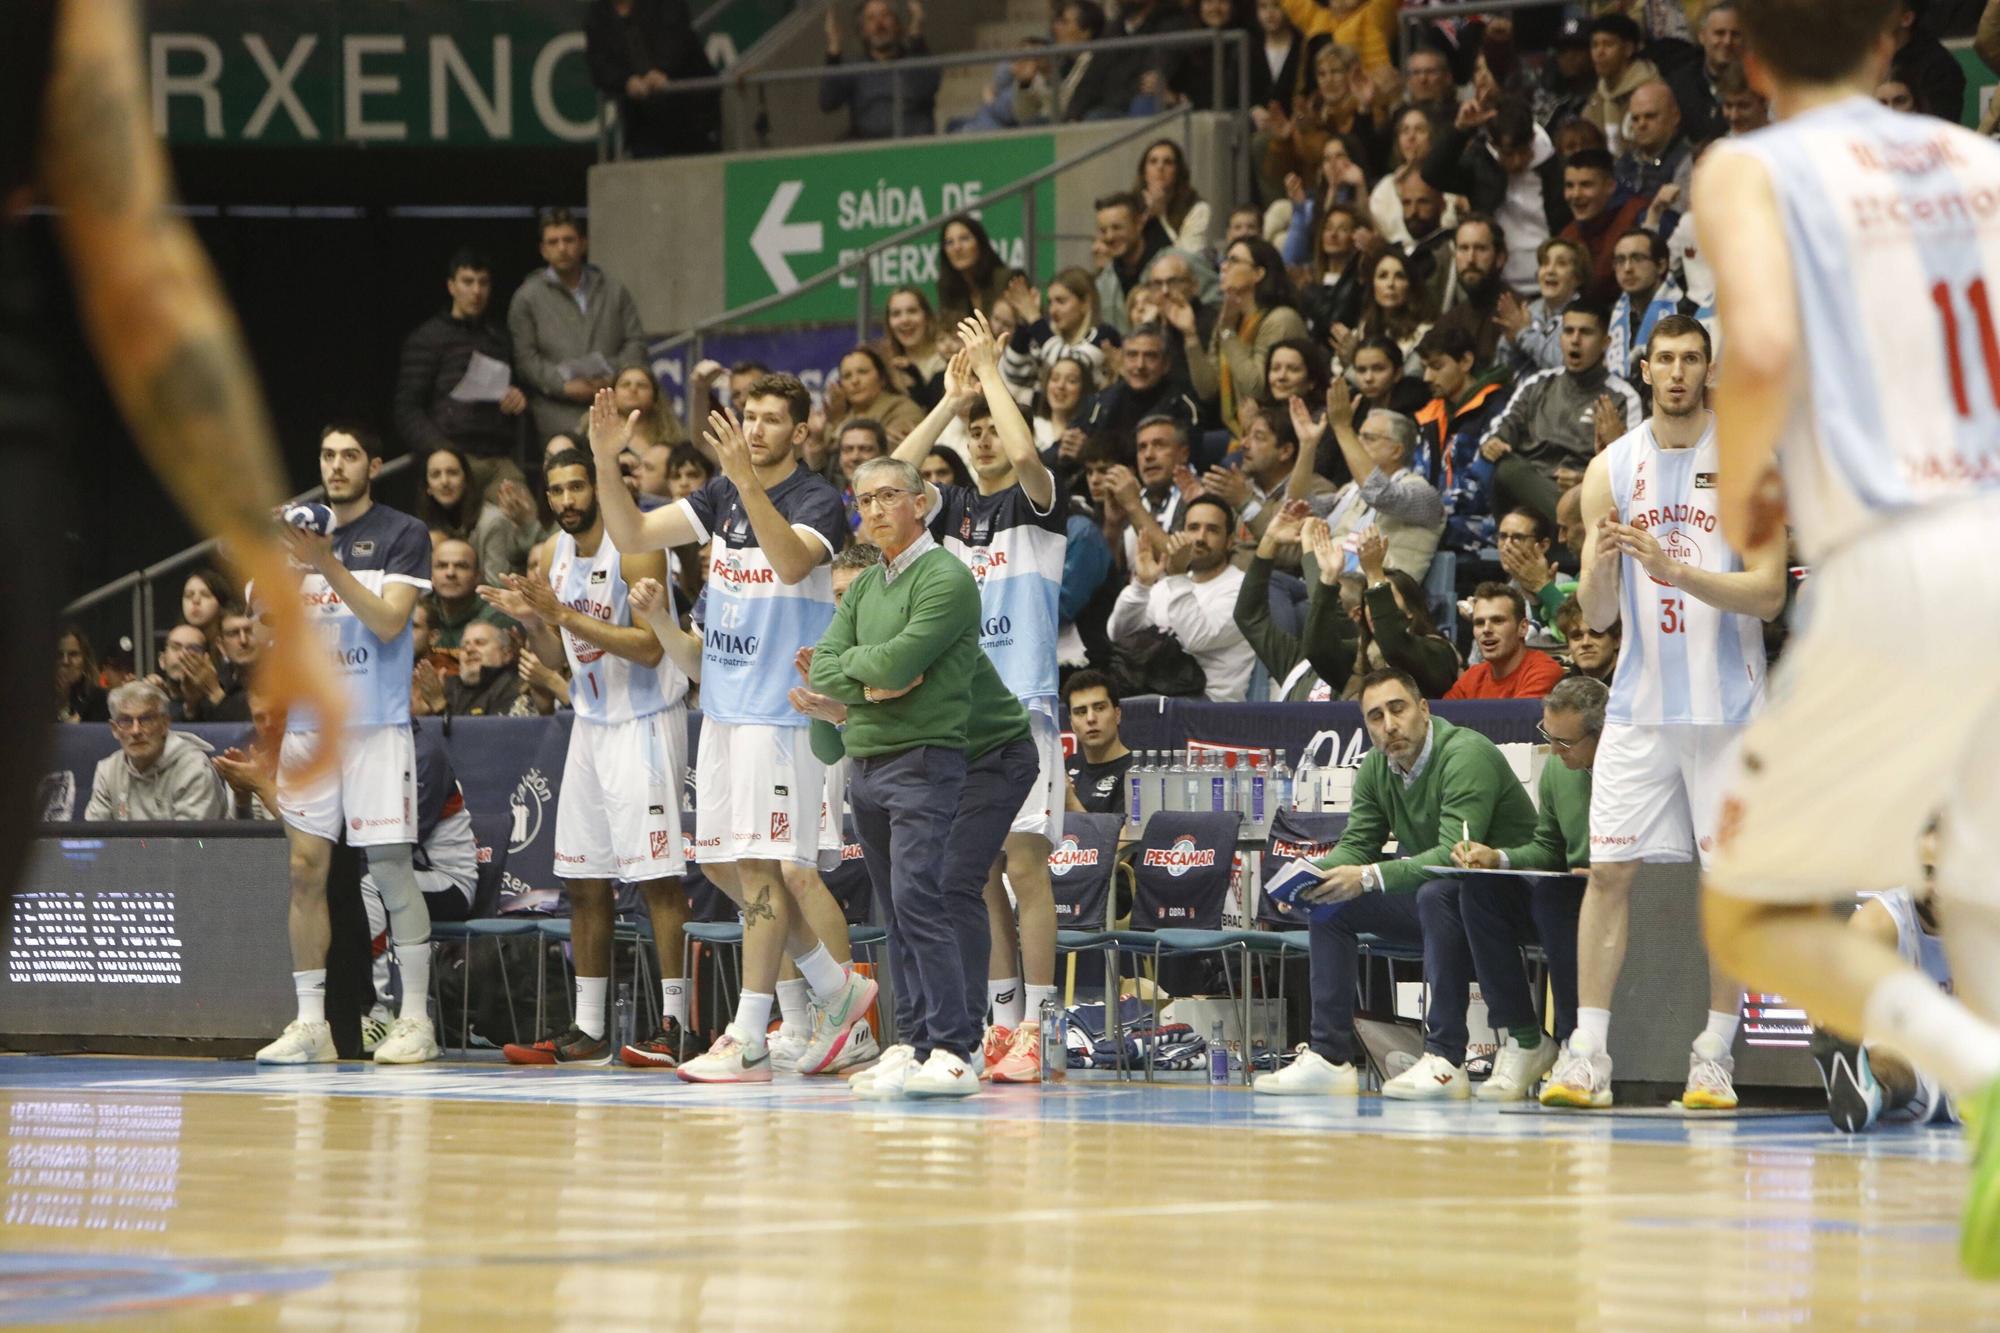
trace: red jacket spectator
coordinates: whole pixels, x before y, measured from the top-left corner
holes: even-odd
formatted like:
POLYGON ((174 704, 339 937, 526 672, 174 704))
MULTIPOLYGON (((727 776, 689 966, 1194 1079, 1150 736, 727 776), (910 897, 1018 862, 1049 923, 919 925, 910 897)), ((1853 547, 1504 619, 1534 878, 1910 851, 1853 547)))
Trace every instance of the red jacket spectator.
POLYGON ((1513 671, 1504 676, 1495 676, 1492 662, 1481 662, 1467 669, 1444 697, 1448 700, 1475 699, 1519 699, 1538 698, 1547 695, 1564 676, 1564 669, 1553 657, 1539 650, 1525 649, 1513 671))

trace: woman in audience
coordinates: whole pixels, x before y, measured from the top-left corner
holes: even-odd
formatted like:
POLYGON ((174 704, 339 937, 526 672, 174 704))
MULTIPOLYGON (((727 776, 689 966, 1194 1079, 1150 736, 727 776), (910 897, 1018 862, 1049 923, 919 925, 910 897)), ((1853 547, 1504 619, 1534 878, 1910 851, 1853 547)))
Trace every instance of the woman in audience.
POLYGON ((1319 165, 1310 190, 1298 174, 1287 175, 1283 184, 1293 206, 1282 247, 1287 263, 1303 265, 1309 263, 1317 220, 1338 203, 1361 208, 1367 189, 1365 174, 1355 160, 1353 146, 1348 139, 1337 136, 1327 139, 1320 153, 1319 165))
POLYGON ((466 541, 475 547, 482 579, 490 581, 523 570, 529 550, 547 534, 538 520, 533 498, 520 483, 506 478, 492 489, 493 501, 483 502, 471 492, 469 463, 457 447, 436 448, 426 457, 424 488, 419 497, 417 515, 430 531, 434 544, 449 537, 466 541))
POLYGON ((1301 290, 1301 312, 1307 322, 1310 335, 1324 345, 1329 343, 1330 330, 1336 325, 1352 327, 1359 320, 1361 296, 1360 274, 1365 262, 1355 238, 1366 216, 1358 206, 1346 203, 1328 204, 1317 227, 1317 242, 1311 265, 1311 279, 1301 290))
POLYGON ((892 446, 923 420, 925 411, 908 397, 893 391, 891 372, 882 355, 871 346, 858 346, 842 358, 837 377, 829 377, 826 390, 827 441, 828 453, 837 453, 842 429, 853 418, 870 418, 881 423, 892 446))
POLYGON ((211 654, 221 661, 219 648, 223 606, 238 599, 239 594, 233 581, 212 566, 190 573, 184 581, 182 595, 182 621, 201 630, 208 641, 211 654))
POLYGON ((1560 338, 1562 314, 1577 296, 1590 269, 1589 260, 1574 242, 1554 237, 1543 242, 1537 251, 1537 299, 1525 305, 1511 293, 1502 294, 1495 317, 1503 332, 1495 359, 1515 376, 1523 377, 1541 370, 1560 368, 1564 363, 1560 338))
POLYGON ((1215 328, 1205 349, 1190 337, 1195 327, 1194 311, 1185 303, 1177 304, 1166 316, 1186 341, 1190 379, 1197 398, 1219 401, 1222 426, 1234 435, 1241 434, 1235 408, 1239 396, 1254 395, 1263 388, 1270 351, 1278 342, 1306 336, 1306 325, 1296 309, 1297 299, 1276 248, 1259 239, 1234 242, 1226 251, 1220 273, 1222 301, 1215 328))
MULTIPOLYGON (((1108 356, 1120 341, 1117 331, 1100 319, 1094 275, 1084 269, 1072 266, 1057 273, 1048 286, 1044 313, 1044 296, 1021 276, 1008 287, 1007 300, 1021 316, 1002 357, 1002 374, 1017 402, 1026 407, 1033 402, 1042 375, 1062 359, 1074 359, 1086 370, 1085 393, 1094 393, 1110 379, 1108 356)), ((1141 285, 1135 285, 1135 293, 1147 290, 1141 285)))
POLYGON ((919 474, 927 483, 940 487, 951 485, 969 487, 973 486, 973 478, 964 461, 952 450, 935 445, 925 456, 918 468, 919 474))
POLYGON ((1157 220, 1167 233, 1173 247, 1195 255, 1208 252, 1211 211, 1192 185, 1189 167, 1181 146, 1171 139, 1160 139, 1145 149, 1132 191, 1145 202, 1148 220, 1157 220))
MULTIPOLYGON (((1290 116, 1266 113, 1272 135, 1263 166, 1268 177, 1282 181, 1293 175, 1303 178, 1314 170, 1329 138, 1345 137, 1350 150, 1377 132, 1371 110, 1356 99, 1357 58, 1352 47, 1330 41, 1313 56, 1313 90, 1297 101, 1290 116)), ((1372 84, 1362 79, 1361 85, 1372 90, 1372 84)))
MULTIPOLYGON (((1376 183, 1368 198, 1369 213, 1378 221, 1380 238, 1385 242, 1401 247, 1410 246, 1412 239, 1404 220, 1399 188, 1407 173, 1419 172, 1432 147, 1434 128, 1428 111, 1418 107, 1407 107, 1398 114, 1394 123, 1392 160, 1389 168, 1376 183)), ((1457 225, 1456 205, 1452 197, 1447 196, 1441 225, 1449 229, 1457 225)))
POLYGON ((1337 366, 1352 367, 1361 341, 1371 338, 1386 338, 1398 347, 1405 375, 1421 376, 1422 364, 1415 356, 1415 347, 1435 321, 1427 288, 1413 281, 1403 252, 1393 247, 1376 252, 1363 268, 1361 320, 1352 330, 1336 325, 1331 333, 1337 366))
POLYGON ((969 214, 958 214, 947 220, 941 229, 937 287, 937 309, 942 327, 953 328, 974 311, 990 312, 994 303, 1000 300, 1016 274, 999 256, 982 224, 969 214))
POLYGON ((938 324, 929 298, 918 287, 907 285, 895 288, 888 297, 883 314, 884 335, 880 349, 889 366, 897 389, 926 409, 936 404, 942 392, 942 378, 947 359, 938 351, 938 324))
MULTIPOLYGON (((1336 373, 1331 377, 1328 402, 1339 401, 1348 407, 1343 417, 1356 433, 1369 412, 1377 410, 1394 411, 1413 418, 1430 399, 1429 388, 1422 380, 1404 376, 1398 347, 1387 338, 1363 339, 1356 348, 1354 364, 1346 374, 1336 373)), ((1344 453, 1339 449, 1332 434, 1322 439, 1314 468, 1337 485, 1345 484, 1352 476, 1344 453)))
MULTIPOLYGON (((1032 424, 1037 445, 1047 459, 1052 449, 1060 463, 1073 467, 1083 439, 1084 404, 1090 393, 1089 364, 1080 358, 1065 355, 1050 367, 1046 381, 1033 406, 1032 424)), ((1059 463, 1052 461, 1047 464, 1055 469, 1059 463)))
POLYGON ((105 722, 109 720, 108 695, 98 682, 99 669, 90 641, 80 626, 71 623, 62 628, 57 639, 56 680, 56 721, 61 722, 105 722))
MULTIPOLYGON (((633 444, 636 449, 643 449, 653 444, 675 445, 688 439, 683 424, 669 409, 659 390, 658 382, 648 366, 633 364, 620 368, 613 382, 614 401, 621 418, 627 418, 636 410, 641 415, 633 434, 633 444)), ((587 439, 589 415, 587 410, 579 419, 576 435, 578 439, 587 439)))
MULTIPOLYGON (((1394 666, 1410 673, 1426 698, 1441 699, 1450 690, 1461 670, 1457 649, 1434 627, 1421 584, 1405 570, 1385 568, 1387 543, 1380 531, 1371 527, 1360 534, 1356 555, 1365 589, 1359 615, 1359 634, 1354 667, 1342 698, 1358 698, 1360 680, 1372 671, 1394 666)), ((1307 543, 1315 558, 1321 582, 1334 582, 1339 576, 1328 574, 1328 563, 1342 560, 1344 553, 1336 548, 1325 523, 1308 524, 1307 543)))
POLYGON ((1273 345, 1267 358, 1264 400, 1275 405, 1283 412, 1293 397, 1302 397, 1309 407, 1317 410, 1317 405, 1323 402, 1329 385, 1330 371, 1326 355, 1308 338, 1286 339, 1273 345))
POLYGON ((1337 587, 1325 579, 1312 581, 1301 634, 1294 635, 1276 626, 1270 613, 1270 571, 1284 564, 1281 552, 1297 550, 1302 523, 1310 520, 1311 508, 1305 501, 1287 501, 1279 507, 1260 536, 1254 555, 1245 570, 1234 612, 1236 627, 1250 645, 1270 678, 1270 698, 1275 701, 1327 700, 1340 697, 1356 659, 1356 622, 1345 613, 1337 587))

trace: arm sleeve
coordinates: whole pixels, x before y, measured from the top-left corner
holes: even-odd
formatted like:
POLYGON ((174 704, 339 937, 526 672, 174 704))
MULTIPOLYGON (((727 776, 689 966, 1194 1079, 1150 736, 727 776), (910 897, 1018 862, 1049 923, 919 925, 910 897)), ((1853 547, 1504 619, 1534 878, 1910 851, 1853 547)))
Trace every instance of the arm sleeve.
POLYGON ((623 57, 624 50, 607 21, 609 9, 594 6, 585 26, 587 67, 592 84, 605 98, 616 99, 624 95, 624 80, 634 72, 623 57))
POLYGON ((808 674, 810 685, 814 690, 852 706, 865 703, 862 686, 845 675, 841 668, 841 657, 855 642, 854 619, 855 589, 850 587, 850 595, 844 598, 815 648, 808 674))
POLYGON ((1163 620, 1189 653, 1215 650, 1246 641, 1233 616, 1226 611, 1213 611, 1196 596, 1196 585, 1185 575, 1162 579, 1153 591, 1162 604, 1163 620))
POLYGON ((532 301, 526 298, 526 287, 518 290, 509 306, 508 329, 514 352, 514 367, 516 379, 542 395, 552 397, 561 394, 563 382, 556 371, 556 365, 540 353, 532 301))
POLYGON ((1190 388, 1203 399, 1214 399, 1220 391, 1220 382, 1217 353, 1223 341, 1219 324, 1206 345, 1198 339, 1190 342, 1176 331, 1171 335, 1181 339, 1186 355, 1190 388))
POLYGON ((1552 757, 1538 784, 1539 799, 1537 821, 1532 841, 1524 845, 1500 849, 1508 867, 1514 869, 1560 871, 1567 869, 1567 843, 1560 824, 1551 775, 1559 762, 1552 757))
POLYGON ((937 565, 923 575, 924 584, 913 592, 908 619, 897 634, 883 643, 851 646, 839 656, 841 671, 861 685, 893 690, 905 689, 931 666, 960 638, 976 628, 979 604, 970 573, 954 562, 948 571, 937 565))
POLYGON ((1240 586, 1235 606, 1235 620, 1238 631, 1276 682, 1281 681, 1297 663, 1301 655, 1301 644, 1298 638, 1278 628, 1273 621, 1269 609, 1269 580, 1272 563, 1261 555, 1253 555, 1240 586))
POLYGON ((113 811, 104 780, 103 770, 101 766, 94 772, 92 787, 84 816, 85 821, 104 822, 113 820, 113 811))
POLYGON ((1480 437, 1480 445, 1497 436, 1510 444, 1516 444, 1523 441, 1523 430, 1530 419, 1534 403, 1539 397, 1539 380, 1531 377, 1516 389, 1504 408, 1480 437))
POLYGON ((1062 622, 1073 622, 1084 607, 1088 605, 1111 572, 1112 558, 1108 545, 1095 525, 1079 517, 1078 522, 1069 526, 1059 598, 1059 617, 1062 622))
POLYGON ((1413 892, 1431 878, 1429 867, 1451 864, 1452 849, 1466 833, 1475 841, 1484 842, 1489 833, 1498 796, 1490 768, 1475 757, 1449 752, 1439 756, 1439 822, 1429 846, 1404 848, 1405 856, 1380 866, 1384 891, 1394 893, 1413 892))
POLYGON ((809 722, 809 743, 814 754, 823 764, 831 766, 845 757, 844 738, 839 729, 822 719, 814 718, 809 722))
POLYGON ((1420 175, 1425 182, 1441 193, 1470 196, 1470 173, 1466 170, 1463 160, 1470 138, 1454 125, 1439 132, 1428 155, 1420 168, 1420 175))
POLYGON ((1303 203, 1295 206, 1282 245, 1282 257, 1288 264, 1307 265, 1312 263, 1310 242, 1314 210, 1314 200, 1310 197, 1303 203))
POLYGON ((222 820, 228 817, 228 803, 223 782, 214 767, 204 759, 200 764, 189 764, 177 780, 171 804, 176 820, 222 820))
POLYGON ((1344 865, 1363 865, 1375 862, 1381 855, 1389 836, 1389 823, 1381 800, 1380 787, 1385 766, 1375 762, 1364 762, 1355 782, 1348 822, 1341 838, 1332 851, 1313 863, 1323 868, 1344 865))
MULTIPOLYGON (((855 79, 851 77, 823 77, 819 90, 819 109, 824 113, 831 113, 848 105, 852 99, 855 79)), ((826 61, 828 69, 838 69, 845 63, 842 58, 829 56, 826 61)))
POLYGON ((1391 518, 1423 527, 1435 526, 1443 522, 1445 513, 1442 501, 1435 487, 1412 470, 1391 478, 1378 470, 1360 485, 1360 497, 1378 512, 1391 518))
MULTIPOLYGON (((928 68, 904 71, 903 76, 906 108, 915 103, 934 99, 941 85, 942 70, 934 66, 928 68)), ((925 57, 931 54, 925 39, 917 36, 906 44, 905 50, 908 56, 925 57)))
POLYGON ((1314 671, 1336 696, 1346 687, 1355 665, 1358 629, 1341 604, 1337 586, 1317 582, 1311 590, 1304 627, 1303 651, 1314 671))
POLYGON ((403 346, 394 398, 393 415, 398 434, 413 454, 423 455, 451 443, 429 416, 429 400, 435 386, 442 358, 441 348, 423 337, 421 328, 406 338, 403 346))
POLYGON ((398 524, 383 566, 385 575, 395 581, 411 583, 425 591, 431 589, 431 548, 428 533, 422 524, 413 519, 398 524))
POLYGON ((1150 589, 1134 581, 1122 588, 1108 617, 1106 631, 1108 637, 1115 641, 1136 633, 1152 626, 1149 607, 1150 589))

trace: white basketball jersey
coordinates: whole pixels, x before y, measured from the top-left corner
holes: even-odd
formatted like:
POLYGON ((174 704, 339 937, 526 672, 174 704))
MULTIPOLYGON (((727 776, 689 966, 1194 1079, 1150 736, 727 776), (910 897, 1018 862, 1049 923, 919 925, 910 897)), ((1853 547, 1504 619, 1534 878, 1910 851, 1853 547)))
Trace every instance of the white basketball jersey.
POLYGON ((2000 489, 2000 145, 1935 117, 1895 113, 1858 94, 1717 146, 1717 151, 1751 154, 1771 175, 1788 241, 1803 335, 1799 412, 1778 448, 1791 521, 1807 558, 1817 561, 1855 536, 1899 512, 2000 489))
MULTIPOLYGON (((1766 665, 1761 624, 1754 617, 1724 612, 1648 575, 1634 558, 1621 558, 1622 642, 1606 712, 1607 720, 1633 725, 1736 725, 1746 722, 1761 697, 1766 665)), ((1650 531, 1671 559, 1715 573, 1741 572, 1743 564, 1722 536, 1716 490, 1719 453, 1713 418, 1694 448, 1661 449, 1648 421, 1615 442, 1606 451, 1613 502, 1621 522, 1650 531)))
MULTIPOLYGON (((653 669, 610 653, 565 631, 561 637, 571 672, 571 702, 578 718, 600 723, 624 722, 658 713, 686 696, 687 677, 666 657, 653 669)), ((603 535, 593 556, 581 556, 573 535, 559 534, 548 577, 561 602, 594 618, 618 626, 632 625, 627 589, 620 567, 620 554, 607 533, 603 535)))

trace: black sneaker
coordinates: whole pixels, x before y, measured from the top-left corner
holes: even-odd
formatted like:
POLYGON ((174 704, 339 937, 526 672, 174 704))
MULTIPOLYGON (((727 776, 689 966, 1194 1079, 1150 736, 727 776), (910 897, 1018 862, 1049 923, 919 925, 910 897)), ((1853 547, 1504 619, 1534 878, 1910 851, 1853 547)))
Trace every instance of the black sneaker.
POLYGON ((636 1068, 666 1070, 673 1070, 691 1053, 702 1049, 676 1019, 669 1016, 655 1034, 640 1042, 622 1046, 618 1054, 625 1065, 636 1068))
POLYGON ((1811 1040, 1811 1052, 1827 1092, 1829 1120, 1838 1129, 1849 1134, 1864 1131, 1875 1123, 1883 1108, 1883 1090, 1873 1075, 1865 1049, 1815 1028, 1811 1040))
POLYGON ((611 1061, 612 1047, 607 1037, 592 1037, 574 1025, 559 1037, 543 1039, 531 1045, 508 1044, 502 1048, 508 1063, 523 1065, 605 1065, 611 1061))

